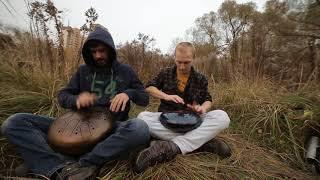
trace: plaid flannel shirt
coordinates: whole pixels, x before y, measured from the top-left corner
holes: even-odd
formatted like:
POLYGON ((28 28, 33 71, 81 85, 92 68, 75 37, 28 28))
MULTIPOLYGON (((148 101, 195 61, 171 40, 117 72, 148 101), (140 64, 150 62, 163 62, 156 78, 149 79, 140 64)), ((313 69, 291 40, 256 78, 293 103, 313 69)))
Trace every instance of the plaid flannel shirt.
MULTIPOLYGON (((212 98, 208 91, 208 82, 205 76, 196 71, 195 71, 193 67, 191 68, 191 72, 186 85, 183 93, 178 90, 176 70, 177 66, 172 66, 174 67, 169 67, 164 69, 160 71, 160 73, 146 84, 146 87, 153 86, 157 88, 167 94, 172 95, 177 95, 184 99, 185 104, 192 104, 194 101, 200 105, 206 101, 212 101, 212 98)), ((186 105, 178 104, 171 101, 166 101, 162 99, 158 110, 159 112, 163 112, 184 110, 188 109, 186 105)))

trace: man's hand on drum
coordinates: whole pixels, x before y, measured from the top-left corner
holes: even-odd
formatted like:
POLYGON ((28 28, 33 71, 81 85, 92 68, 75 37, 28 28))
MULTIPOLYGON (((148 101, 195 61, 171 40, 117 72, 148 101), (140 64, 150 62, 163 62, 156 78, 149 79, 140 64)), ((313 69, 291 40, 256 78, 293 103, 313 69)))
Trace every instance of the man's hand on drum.
POLYGON ((187 104, 188 109, 189 108, 194 112, 200 114, 206 113, 206 108, 205 108, 202 106, 198 104, 194 101, 192 105, 191 104, 187 104))
POLYGON ((79 109, 87 107, 93 106, 96 100, 96 95, 88 92, 83 92, 79 94, 77 99, 76 102, 77 109, 79 109))
POLYGON ((118 94, 111 100, 110 111, 114 112, 118 112, 120 109, 121 107, 121 111, 124 111, 126 106, 126 104, 129 100, 129 96, 125 93, 121 93, 119 94, 118 94))
POLYGON ((177 95, 167 95, 165 98, 166 101, 172 101, 178 104, 180 103, 181 104, 185 104, 183 99, 177 95))

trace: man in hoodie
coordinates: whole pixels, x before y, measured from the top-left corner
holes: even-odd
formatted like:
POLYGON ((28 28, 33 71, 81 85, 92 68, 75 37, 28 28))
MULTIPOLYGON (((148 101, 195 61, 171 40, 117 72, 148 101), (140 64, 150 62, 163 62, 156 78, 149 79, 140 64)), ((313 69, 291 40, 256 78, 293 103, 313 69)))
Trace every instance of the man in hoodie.
POLYGON ((85 64, 80 66, 69 82, 66 87, 61 90, 58 95, 59 104, 63 107, 69 109, 80 109, 95 106, 105 107, 115 114, 116 120, 115 127, 113 133, 99 143, 89 152, 75 159, 60 153, 56 152, 49 147, 47 140, 47 131, 54 119, 48 117, 24 113, 15 114, 9 117, 2 125, 2 132, 12 144, 16 145, 22 156, 28 169, 34 173, 41 174, 52 178, 65 179, 85 179, 93 176, 96 172, 98 167, 109 161, 116 159, 121 155, 130 151, 135 148, 146 145, 149 141, 149 131, 146 123, 138 119, 133 119, 127 120, 131 101, 141 106, 146 106, 149 101, 148 94, 144 91, 144 87, 130 66, 119 63, 117 59, 115 46, 111 35, 105 27, 96 24, 95 30, 90 33, 83 46, 82 53, 85 64))

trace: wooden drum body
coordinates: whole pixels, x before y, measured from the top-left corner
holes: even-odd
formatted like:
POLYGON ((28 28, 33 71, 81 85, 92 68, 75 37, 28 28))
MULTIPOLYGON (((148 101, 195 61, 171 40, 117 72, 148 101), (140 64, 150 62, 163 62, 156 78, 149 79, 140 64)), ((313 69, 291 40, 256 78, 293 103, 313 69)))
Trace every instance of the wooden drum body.
POLYGON ((71 111, 67 112, 55 120, 50 127, 48 133, 48 141, 50 145, 55 151, 70 155, 80 155, 85 153, 89 151, 100 141, 112 130, 113 123, 113 119, 111 113, 106 110, 98 110, 91 110, 71 111))

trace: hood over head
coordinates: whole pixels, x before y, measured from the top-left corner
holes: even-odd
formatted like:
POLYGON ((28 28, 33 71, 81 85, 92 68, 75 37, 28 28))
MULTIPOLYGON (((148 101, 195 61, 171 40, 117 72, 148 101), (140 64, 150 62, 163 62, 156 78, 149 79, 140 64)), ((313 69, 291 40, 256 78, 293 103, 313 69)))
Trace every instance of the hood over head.
POLYGON ((111 62, 112 66, 114 66, 115 65, 117 61, 116 56, 117 58, 116 51, 113 39, 110 33, 107 28, 106 28, 101 25, 97 24, 92 32, 90 32, 83 46, 82 51, 82 55, 85 62, 88 66, 95 66, 95 63, 91 53, 89 45, 91 44, 87 42, 94 41, 98 41, 103 43, 108 47, 110 48, 110 52, 108 53, 109 59, 111 62))

